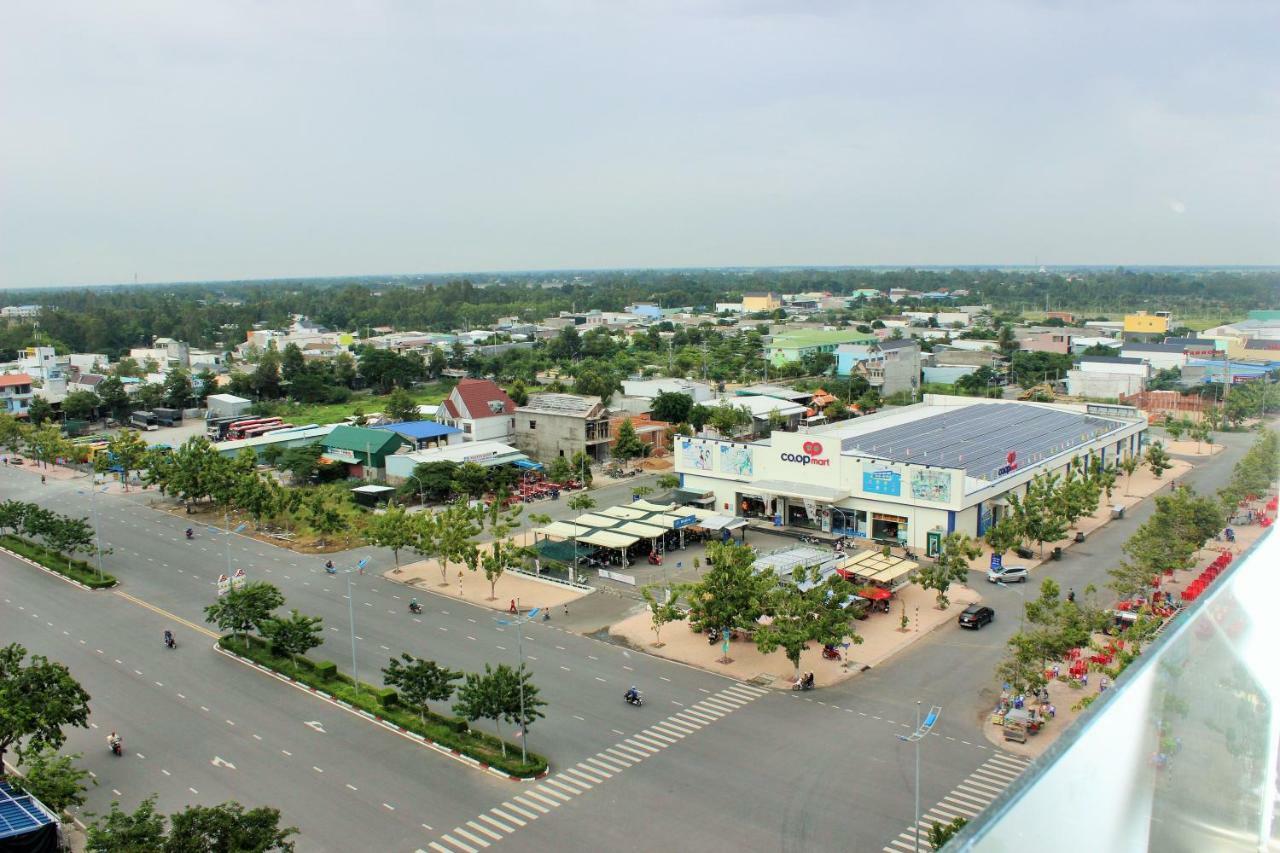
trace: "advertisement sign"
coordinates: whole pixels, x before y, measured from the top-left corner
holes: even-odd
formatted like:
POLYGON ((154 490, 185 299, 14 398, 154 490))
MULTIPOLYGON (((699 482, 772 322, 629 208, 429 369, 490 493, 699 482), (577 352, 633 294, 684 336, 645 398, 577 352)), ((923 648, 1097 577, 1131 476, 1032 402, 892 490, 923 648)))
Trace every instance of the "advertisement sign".
POLYGON ((324 455, 330 459, 356 465, 357 461, 354 451, 337 448, 333 448, 324 450, 324 455))
POLYGON ((1016 451, 1009 451, 1006 456, 1006 464, 997 470, 997 476, 1004 476, 1017 470, 1019 466, 1016 451))
POLYGON ((917 470, 912 473, 910 483, 912 497, 922 500, 941 502, 949 502, 951 497, 951 474, 947 471, 917 470))
POLYGON ((236 570, 231 579, 230 586, 233 589, 240 589, 244 587, 247 582, 246 574, 243 568, 236 570))
POLYGON ((678 529, 693 525, 694 525, 699 521, 696 515, 688 515, 680 518, 674 522, 673 529, 678 529))
POLYGON ((720 458, 719 469, 720 473, 731 476, 749 478, 754 475, 753 452, 751 447, 744 445, 737 445, 721 444, 720 449, 720 458))
POLYGON ((224 595, 231 590, 230 579, 225 575, 219 575, 217 582, 217 594, 220 596, 224 595))
POLYGON ((990 556, 990 568, 993 570, 997 570, 1003 567, 1003 557, 999 554, 992 553, 990 556))
POLYGON ((696 442, 692 439, 685 438, 680 441, 680 456, 683 467, 687 470, 712 471, 712 446, 706 442, 696 442))
POLYGON ((869 470, 863 469, 862 488, 865 493, 901 496, 901 475, 896 471, 886 468, 869 470))

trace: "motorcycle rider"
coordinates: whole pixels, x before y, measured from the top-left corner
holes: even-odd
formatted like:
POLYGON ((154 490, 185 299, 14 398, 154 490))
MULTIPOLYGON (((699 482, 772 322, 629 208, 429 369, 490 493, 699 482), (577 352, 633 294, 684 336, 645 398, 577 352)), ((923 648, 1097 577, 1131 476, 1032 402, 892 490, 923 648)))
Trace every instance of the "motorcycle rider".
POLYGON ((167 647, 172 648, 176 645, 172 631, 166 628, 163 633, 164 643, 167 647))
POLYGON ((415 598, 410 599, 409 608, 411 612, 418 613, 422 610, 415 596, 415 598))
POLYGON ((193 538, 193 529, 190 527, 188 527, 185 532, 185 537, 189 540, 193 538))
POLYGON ((626 701, 634 703, 639 701, 640 695, 636 687, 633 684, 624 695, 626 701))
POLYGON ((113 730, 107 737, 109 748, 112 752, 118 755, 122 753, 122 744, 121 739, 113 730))

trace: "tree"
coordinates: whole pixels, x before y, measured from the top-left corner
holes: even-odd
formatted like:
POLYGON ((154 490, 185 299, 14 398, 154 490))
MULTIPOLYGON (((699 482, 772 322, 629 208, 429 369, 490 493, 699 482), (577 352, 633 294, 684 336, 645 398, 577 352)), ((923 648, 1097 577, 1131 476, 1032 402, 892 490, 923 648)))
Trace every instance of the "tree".
POLYGON ((233 801, 213 806, 192 805, 172 816, 169 836, 163 853, 267 853, 273 851, 292 853, 296 846, 288 839, 299 832, 296 827, 280 827, 281 813, 276 808, 260 807, 247 810, 237 802, 233 801))
POLYGON ((217 375, 210 369, 206 367, 195 377, 194 384, 195 401, 197 405, 210 395, 216 392, 217 388, 217 375))
POLYGON ((696 431, 700 432, 707 424, 710 420, 712 413, 712 408, 701 404, 695 404, 691 409, 687 421, 696 431))
POLYGON ((339 532, 346 528, 346 521, 338 507, 331 498, 330 494, 324 491, 317 491, 304 500, 303 507, 308 525, 316 532, 319 538, 318 543, 322 548, 326 543, 326 539, 331 535, 339 532))
POLYGON ((523 380, 517 379, 508 390, 508 395, 517 406, 523 406, 527 404, 529 395, 527 388, 523 380))
POLYGON ((425 502, 438 502, 444 500, 453 492, 453 484, 458 465, 451 461, 444 460, 432 462, 422 463, 415 466, 405 485, 416 490, 425 502))
POLYGON ((1044 543, 1062 538, 1066 534, 1067 526, 1062 510, 1062 500, 1059 491, 1059 475, 1045 472, 1034 477, 1028 484, 1026 494, 1021 497, 1011 493, 1008 497, 1012 516, 1027 538, 1037 543, 1042 557, 1044 543))
POLYGON ((544 716, 540 709, 547 704, 538 698, 536 688, 529 681, 523 666, 518 671, 505 664, 499 664, 495 670, 485 663, 485 673, 467 673, 463 684, 457 691, 458 701, 453 704, 453 711, 470 722, 480 719, 494 720, 495 731, 502 745, 502 754, 506 756, 505 741, 501 741, 500 721, 513 722, 525 729, 536 719, 544 716), (522 685, 524 690, 523 700, 524 712, 520 711, 522 685))
POLYGON ((1178 441, 1187 429, 1188 425, 1183 419, 1167 419, 1164 425, 1165 430, 1172 440, 1178 441))
POLYGON ((1172 467, 1172 463, 1161 442, 1157 441, 1149 446, 1145 455, 1146 466, 1150 469, 1154 477, 1158 479, 1162 478, 1164 472, 1172 467))
POLYGON ((986 529, 983 538, 992 549, 993 554, 1002 555, 1019 546, 1024 538, 1023 533, 1014 517, 1010 515, 1005 515, 986 529))
POLYGON ((770 593, 777 585, 777 579, 772 570, 757 573, 754 569, 756 555, 752 549, 737 543, 710 543, 706 548, 710 567, 698 583, 692 586, 687 595, 692 623, 699 631, 708 628, 728 629, 755 625, 757 619, 767 611, 770 593))
POLYGON ((410 394, 402 388, 395 388, 386 399, 384 406, 384 413, 393 420, 399 422, 420 420, 420 416, 416 402, 410 394))
POLYGON ((581 512, 589 511, 597 506, 595 499, 588 493, 583 491, 576 494, 569 499, 567 504, 570 509, 581 512))
POLYGON ((35 504, 10 499, 0 503, 0 536, 8 530, 18 531, 22 529, 29 513, 33 508, 37 508, 35 504))
POLYGON ((399 554, 401 549, 412 545, 417 535, 417 526, 412 517, 408 515, 404 507, 399 505, 388 506, 384 512, 373 517, 365 532, 366 537, 371 544, 381 547, 390 548, 393 552, 396 574, 400 571, 399 554))
POLYGON ((281 382, 280 371, 281 357, 272 342, 263 354, 256 368, 250 378, 250 386, 260 399, 272 400, 277 399, 281 396, 281 382))
POLYGON ((184 369, 171 370, 166 376, 164 384, 164 401, 167 407, 179 409, 187 408, 194 400, 195 396, 194 389, 189 371, 184 369))
POLYGON ((113 801, 109 813, 90 824, 87 829, 87 853, 165 853, 166 821, 164 816, 155 811, 155 795, 143 800, 134 812, 126 813, 120 809, 118 801, 113 801))
POLYGON ((52 424, 46 424, 37 428, 30 433, 28 439, 28 450, 34 458, 46 465, 54 464, 60 459, 69 458, 75 451, 74 445, 66 438, 58 427, 52 424))
POLYGON ((86 777, 96 786, 88 771, 75 766, 72 762, 81 758, 81 754, 67 755, 58 755, 56 750, 47 746, 28 752, 23 758, 21 765, 22 776, 14 781, 20 790, 33 796, 46 806, 60 814, 64 813, 73 806, 81 806, 85 803, 86 777))
POLYGON ((305 358, 300 348, 296 343, 290 342, 285 347, 282 353, 280 369, 282 378, 285 382, 292 383, 305 371, 305 358))
POLYGON ((112 466, 120 468, 121 478, 127 491, 131 473, 138 471, 144 463, 148 447, 136 430, 124 429, 109 438, 106 457, 112 466))
POLYGON ((997 349, 1004 358, 1011 358, 1020 347, 1020 345, 1017 341, 1012 328, 1008 323, 1002 323, 998 329, 996 339, 997 349))
POLYGON ((453 695, 456 688, 454 683, 463 677, 463 673, 439 666, 435 661, 419 659, 406 652, 401 655, 401 661, 391 658, 387 667, 382 670, 386 686, 394 687, 399 691, 400 699, 408 705, 418 709, 420 720, 425 723, 425 715, 429 709, 428 702, 447 702, 453 695))
POLYGON ((558 456, 553 458, 547 469, 547 476, 550 481, 560 484, 563 484, 574 478, 575 474, 574 470, 567 459, 563 457, 558 456))
POLYGON ((122 377, 139 378, 145 375, 145 372, 135 359, 129 356, 122 356, 116 363, 113 374, 117 377, 122 377))
POLYGON ((922 589, 933 589, 937 591, 937 605, 940 610, 944 610, 950 605, 946 594, 952 582, 962 582, 968 578, 969 565, 968 561, 977 557, 982 553, 978 544, 964 533, 952 532, 944 538, 934 564, 920 567, 916 580, 922 589))
POLYGON ((480 563, 486 578, 490 582, 491 593, 489 600, 496 600, 496 583, 508 568, 518 567, 522 563, 523 550, 504 541, 499 537, 492 542, 489 553, 483 555, 480 563))
POLYGON ((686 614, 676 603, 686 587, 679 585, 672 587, 661 587, 657 585, 645 585, 640 591, 651 613, 652 630, 655 634, 655 647, 662 647, 660 633, 663 626, 670 622, 683 620, 686 614))
POLYGON ((624 461, 644 455, 645 451, 645 444, 639 438, 630 418, 626 418, 621 423, 611 451, 611 455, 624 461))
POLYGON ((743 407, 733 405, 726 400, 722 400, 720 404, 713 408, 707 423, 722 436, 730 438, 738 434, 739 428, 752 423, 752 415, 743 407))
POLYGON ((1126 496, 1130 495, 1130 490, 1131 479, 1136 470, 1141 466, 1142 462, 1141 458, 1136 454, 1129 454, 1120 461, 1119 468, 1126 474, 1126 496))
POLYGON ((443 586, 448 585, 448 569, 451 562, 463 562, 468 550, 473 547, 472 539, 482 531, 477 524, 477 513, 468 506, 465 500, 458 500, 436 515, 436 522, 438 526, 438 535, 436 542, 443 586))
POLYGON ((694 404, 691 396, 685 393, 664 391, 659 393, 651 400, 651 415, 653 419, 670 423, 682 423, 689 420, 694 404))
POLYGON ((69 393, 63 401, 63 412, 68 419, 81 420, 93 420, 102 401, 95 392, 84 390, 77 390, 69 393))
POLYGON ((95 535, 93 528, 86 519, 79 519, 63 516, 56 516, 43 532, 43 537, 50 546, 66 558, 68 570, 71 566, 73 555, 82 552, 89 553, 94 549, 95 535))
MULTIPOLYGON (((833 646, 842 643, 846 635, 851 633, 852 615, 842 605, 848 593, 845 580, 832 574, 823 582, 819 569, 814 567, 806 572, 797 568, 794 583, 777 584, 766 596, 765 612, 772 618, 769 624, 756 627, 755 644, 762 654, 769 654, 781 647, 794 668, 796 679, 800 679, 800 656, 811 641, 833 646), (801 583, 809 588, 802 590, 801 583)), ((863 642, 860 636, 852 634, 851 639, 854 644, 863 642)))
POLYGON ((278 470, 289 473, 293 482, 298 485, 308 482, 317 475, 319 467, 319 459, 322 454, 323 449, 319 443, 298 447, 293 447, 285 450, 277 465, 278 470))
POLYGON ((284 604, 284 595, 273 585, 264 581, 255 581, 246 584, 238 589, 233 588, 211 605, 204 608, 206 622, 214 624, 221 630, 229 630, 244 637, 244 646, 248 648, 247 631, 259 628, 270 619, 273 611, 284 604))
POLYGON ((18 453, 25 445, 28 438, 32 431, 31 426, 4 412, 0 412, 0 442, 12 453, 18 453))
POLYGON ((261 624, 261 632, 271 643, 276 652, 286 654, 291 658, 296 673, 299 656, 322 644, 322 618, 304 615, 294 608, 287 618, 269 618, 261 624))
POLYGON ((968 819, 961 817, 956 817, 947 824, 943 824, 936 820, 932 820, 928 833, 928 841, 931 849, 937 851, 942 849, 950 840, 956 834, 967 825, 968 819))
POLYGON ((486 492, 488 485, 488 474, 485 468, 474 462, 465 462, 455 470, 453 482, 453 490, 459 494, 465 495, 473 499, 479 498, 486 492))
POLYGON ((584 488, 589 488, 592 484, 594 475, 592 469, 593 462, 590 456, 583 451, 577 451, 573 456, 570 463, 576 477, 584 488))
POLYGON ((29 663, 24 663, 28 650, 20 644, 13 643, 0 649, 0 775, 3 771, 4 754, 14 745, 21 760, 29 750, 59 749, 67 739, 63 729, 68 726, 88 727, 89 696, 63 664, 50 661, 42 655, 32 655, 29 663), (25 739, 25 747, 20 744, 25 739))
POLYGON ((678 488, 680 484, 680 479, 678 475, 672 474, 663 474, 658 477, 656 482, 659 489, 668 490, 672 490, 678 488))
POLYGON ((38 427, 43 425, 53 418, 54 413, 51 405, 42 395, 35 395, 32 400, 28 408, 28 417, 31 423, 38 427))

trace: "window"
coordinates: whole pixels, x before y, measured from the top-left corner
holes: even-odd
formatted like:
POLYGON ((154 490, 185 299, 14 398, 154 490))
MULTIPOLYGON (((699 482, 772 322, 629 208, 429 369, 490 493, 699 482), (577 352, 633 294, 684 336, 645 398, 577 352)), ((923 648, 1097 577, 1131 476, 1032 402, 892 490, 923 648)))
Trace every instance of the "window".
POLYGON ((535 430, 536 428, 536 421, 534 420, 530 420, 529 423, 529 429, 531 430, 535 430))

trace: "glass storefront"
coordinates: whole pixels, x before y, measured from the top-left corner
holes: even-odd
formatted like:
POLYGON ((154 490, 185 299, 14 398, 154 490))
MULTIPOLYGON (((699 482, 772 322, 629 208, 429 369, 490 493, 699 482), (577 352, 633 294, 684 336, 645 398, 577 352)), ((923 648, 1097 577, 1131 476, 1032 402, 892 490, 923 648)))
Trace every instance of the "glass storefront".
POLYGON ((908 518, 899 516, 879 513, 872 513, 871 532, 871 539, 892 544, 905 544, 908 540, 908 518))
POLYGON ((867 521, 867 512, 864 510, 846 509, 832 506, 831 511, 832 526, 830 531, 836 535, 865 538, 868 534, 867 521))

